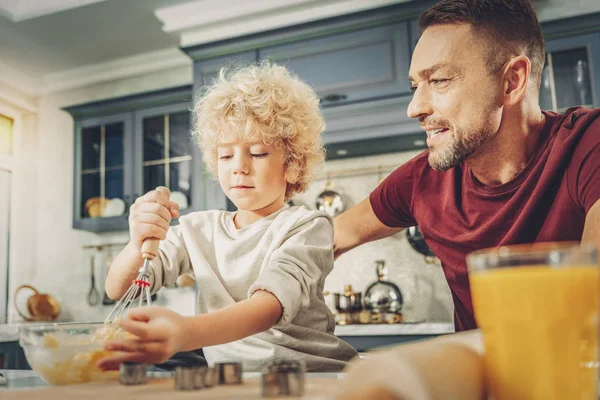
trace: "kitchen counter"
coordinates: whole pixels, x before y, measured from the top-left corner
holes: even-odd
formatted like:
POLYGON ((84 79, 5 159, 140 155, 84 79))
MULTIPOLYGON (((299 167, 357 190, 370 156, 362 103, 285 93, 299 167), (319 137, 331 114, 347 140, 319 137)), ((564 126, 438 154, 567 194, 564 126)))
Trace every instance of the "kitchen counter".
POLYGON ((403 343, 433 338, 442 335, 454 333, 454 323, 399 323, 397 324, 363 324, 341 325, 336 326, 335 331, 336 335, 354 347, 357 351, 364 352, 375 348, 388 347, 394 346, 403 343))
POLYGON ((409 323, 387 324, 361 324, 337 325, 335 329, 335 334, 340 337, 347 336, 376 336, 380 335, 384 336, 403 335, 438 335, 454 333, 454 323, 427 323, 409 323))

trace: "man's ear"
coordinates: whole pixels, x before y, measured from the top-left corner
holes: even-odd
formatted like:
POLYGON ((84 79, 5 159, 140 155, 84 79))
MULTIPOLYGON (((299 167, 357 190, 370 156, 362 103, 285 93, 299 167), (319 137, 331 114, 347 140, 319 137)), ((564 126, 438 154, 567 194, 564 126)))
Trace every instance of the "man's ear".
POLYGON ((526 93, 531 69, 531 63, 528 57, 521 55, 512 58, 506 65, 504 69, 504 105, 511 106, 519 103, 526 93))

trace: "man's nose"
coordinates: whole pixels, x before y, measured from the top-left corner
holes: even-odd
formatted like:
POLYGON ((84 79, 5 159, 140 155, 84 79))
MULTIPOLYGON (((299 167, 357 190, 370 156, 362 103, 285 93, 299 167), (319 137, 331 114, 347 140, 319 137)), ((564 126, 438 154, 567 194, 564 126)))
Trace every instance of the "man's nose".
POLYGON ((416 89, 413 94, 413 98, 409 104, 407 111, 407 115, 411 118, 419 118, 429 116, 433 113, 430 97, 428 91, 424 86, 420 85, 416 89))

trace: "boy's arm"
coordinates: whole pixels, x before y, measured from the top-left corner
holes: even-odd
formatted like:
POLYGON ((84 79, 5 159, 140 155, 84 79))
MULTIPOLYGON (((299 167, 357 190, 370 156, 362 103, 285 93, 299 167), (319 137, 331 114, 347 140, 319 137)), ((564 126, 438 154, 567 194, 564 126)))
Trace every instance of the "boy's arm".
POLYGON ((262 289, 254 293, 251 298, 241 301, 219 310, 204 314, 189 317, 188 326, 188 340, 183 349, 184 351, 231 342, 266 331, 276 324, 280 318, 283 310, 277 298, 272 294, 262 289))
POLYGON ((144 261, 139 250, 135 246, 132 242, 129 242, 125 248, 114 259, 109 270, 105 283, 105 291, 110 298, 116 300, 120 299, 129 288, 133 280, 137 278, 139 267, 141 267, 144 261))
POLYGON ((97 365, 103 370, 118 369, 121 362, 130 361, 145 363, 160 363, 165 361, 177 352, 194 350, 199 348, 232 342, 267 330, 277 323, 281 316, 283 309, 276 297, 267 291, 259 290, 250 298, 214 312, 188 317, 184 317, 168 309, 161 307, 142 307, 131 309, 127 318, 119 322, 121 327, 140 339, 114 340, 106 343, 106 350, 118 352, 99 361, 97 365))

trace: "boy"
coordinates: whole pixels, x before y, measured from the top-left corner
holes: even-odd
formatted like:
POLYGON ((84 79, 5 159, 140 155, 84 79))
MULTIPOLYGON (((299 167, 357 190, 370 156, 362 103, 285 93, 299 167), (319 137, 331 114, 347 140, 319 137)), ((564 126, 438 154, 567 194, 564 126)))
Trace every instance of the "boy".
POLYGON ((321 134, 325 127, 319 109, 319 100, 313 91, 284 68, 266 63, 246 67, 229 76, 222 70, 218 80, 207 89, 196 105, 196 137, 208 170, 217 177, 224 192, 237 208, 237 212, 215 211, 194 212, 180 218, 178 227, 169 228, 170 218, 178 216, 178 208, 170 199, 167 188, 159 188, 140 197, 130 209, 130 242, 114 261, 107 278, 106 291, 113 298, 120 298, 128 288, 142 262, 140 251, 144 239, 153 237, 161 239, 159 255, 153 260, 150 275, 152 293, 175 281, 180 274, 189 274, 196 279, 199 294, 198 305, 199 315, 187 318, 161 307, 144 307, 131 310, 121 326, 140 339, 108 342, 106 349, 122 351, 114 356, 100 361, 99 367, 105 369, 117 368, 119 363, 127 360, 160 363, 175 353, 202 347, 208 362, 241 361, 246 371, 259 371, 265 362, 287 359, 304 360, 308 371, 340 371, 357 352, 333 334, 335 322, 323 299, 324 280, 333 267, 333 228, 331 219, 324 213, 301 207, 285 207, 286 202, 295 194, 306 190, 315 166, 323 161, 321 134))

